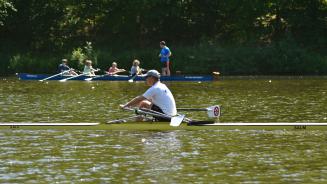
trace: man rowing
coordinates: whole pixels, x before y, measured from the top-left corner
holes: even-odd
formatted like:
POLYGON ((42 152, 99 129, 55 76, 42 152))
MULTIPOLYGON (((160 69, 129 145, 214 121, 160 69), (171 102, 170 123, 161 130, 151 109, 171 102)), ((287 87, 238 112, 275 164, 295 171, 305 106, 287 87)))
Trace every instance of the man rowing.
POLYGON ((67 63, 68 63, 68 60, 66 59, 62 59, 62 63, 60 64, 58 68, 60 73, 66 72, 63 74, 68 75, 79 75, 73 70, 75 69, 70 68, 67 63))
MULTIPOLYGON (((142 95, 140 95, 136 97, 127 103, 123 105, 120 106, 123 108, 132 107, 136 107, 149 109, 171 116, 175 116, 177 113, 175 101, 173 96, 171 92, 166 85, 160 82, 160 74, 158 71, 154 70, 149 70, 145 75, 146 80, 146 84, 151 87, 142 95)), ((170 121, 170 119, 161 118, 155 117, 157 121, 170 121)))

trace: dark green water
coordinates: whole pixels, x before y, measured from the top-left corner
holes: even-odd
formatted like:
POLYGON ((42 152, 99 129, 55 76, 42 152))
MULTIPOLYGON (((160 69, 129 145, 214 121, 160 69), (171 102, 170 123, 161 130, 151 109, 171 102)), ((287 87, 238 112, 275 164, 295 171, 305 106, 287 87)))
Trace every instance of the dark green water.
MULTIPOLYGON (((121 131, 99 130, 0 130, 0 183, 168 183, 327 183, 327 132, 322 130, 308 131, 294 131, 276 130, 272 131, 254 130, 208 130, 188 131, 184 130, 168 131, 121 131)), ((176 99, 177 107, 205 107, 216 104, 222 105, 222 116, 219 122, 327 122, 327 78, 264 78, 226 79, 211 83, 168 83, 176 99)), ((0 79, 0 122, 102 122, 129 115, 119 110, 118 105, 144 92, 147 88, 144 83, 110 82, 72 82, 60 83, 55 81, 43 82, 19 81, 12 79, 0 79)), ((206 118, 203 113, 186 114, 197 119, 206 118)))

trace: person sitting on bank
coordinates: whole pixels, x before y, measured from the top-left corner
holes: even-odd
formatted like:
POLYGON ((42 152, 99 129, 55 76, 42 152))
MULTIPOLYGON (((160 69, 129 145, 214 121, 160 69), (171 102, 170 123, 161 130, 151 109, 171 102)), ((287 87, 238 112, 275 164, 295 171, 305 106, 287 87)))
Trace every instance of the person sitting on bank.
POLYGON ((106 73, 109 75, 116 75, 118 73, 127 71, 124 69, 120 69, 117 67, 117 63, 115 62, 113 62, 112 65, 106 73))
MULTIPOLYGON (((170 116, 175 116, 177 113, 176 104, 173 95, 166 85, 160 82, 160 74, 158 71, 154 70, 149 70, 145 75, 146 80, 146 84, 151 87, 142 95, 140 95, 136 97, 127 103, 123 105, 120 105, 121 108, 134 107, 145 108, 153 110, 162 113, 166 114, 170 116)), ((163 118, 159 118, 155 117, 158 121, 170 121, 170 119, 163 118)))
POLYGON ((83 72, 84 75, 91 76, 95 76, 95 72, 99 71, 99 69, 94 69, 92 66, 92 61, 90 60, 85 60, 85 64, 83 72))
POLYGON ((66 59, 62 59, 62 63, 60 64, 58 68, 60 74, 61 73, 63 73, 63 74, 64 75, 79 75, 73 70, 75 69, 70 68, 67 63, 68 63, 68 60, 66 59), (63 72, 66 72, 64 73, 63 72))
POLYGON ((142 74, 142 70, 139 65, 140 65, 140 61, 136 59, 133 61, 133 62, 130 72, 131 76, 140 75, 142 74))

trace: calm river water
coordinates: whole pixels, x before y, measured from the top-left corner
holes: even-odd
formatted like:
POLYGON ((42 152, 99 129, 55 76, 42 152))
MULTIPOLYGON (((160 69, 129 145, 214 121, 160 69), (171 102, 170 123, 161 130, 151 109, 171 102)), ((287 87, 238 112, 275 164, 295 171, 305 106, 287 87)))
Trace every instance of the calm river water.
MULTIPOLYGON (((0 183, 196 183, 327 183, 327 130, 273 130, 269 131, 259 130, 205 130, 189 131, 185 130, 161 131, 58 130, 51 129, 47 130, 0 130, 0 183)), ((201 83, 176 82, 167 84, 174 94, 178 107, 205 107, 216 104, 222 105, 222 116, 219 122, 327 122, 327 77, 299 78, 276 77, 254 78, 235 78, 225 78, 217 82, 201 83)), ((103 122, 129 115, 119 109, 118 105, 126 102, 135 96, 144 92, 148 88, 144 83, 112 82, 86 82, 70 81, 63 83, 56 81, 42 82, 0 78, 0 122, 103 122)), ((203 113, 186 114, 197 119, 206 118, 203 113)))

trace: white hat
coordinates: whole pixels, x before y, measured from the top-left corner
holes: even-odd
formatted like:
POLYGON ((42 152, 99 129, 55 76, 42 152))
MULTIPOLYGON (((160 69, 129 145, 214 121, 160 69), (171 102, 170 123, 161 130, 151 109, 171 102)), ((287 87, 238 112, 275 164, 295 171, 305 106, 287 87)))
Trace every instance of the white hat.
POLYGON ((150 70, 145 74, 145 78, 150 77, 150 76, 154 77, 158 79, 160 79, 160 73, 156 70, 150 70))

